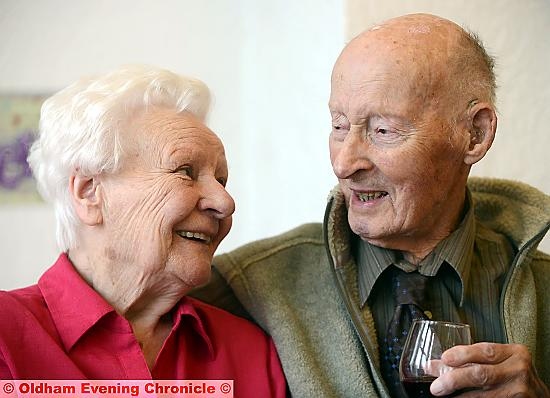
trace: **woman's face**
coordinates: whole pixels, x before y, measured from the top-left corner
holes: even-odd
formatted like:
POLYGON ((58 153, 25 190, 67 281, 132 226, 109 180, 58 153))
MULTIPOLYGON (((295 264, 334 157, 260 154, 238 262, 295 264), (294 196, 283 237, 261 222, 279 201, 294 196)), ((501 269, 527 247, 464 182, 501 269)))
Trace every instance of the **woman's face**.
POLYGON ((113 283, 119 282, 119 278, 136 282, 136 286, 151 285, 159 287, 170 286, 175 282, 190 288, 207 282, 210 276, 211 261, 215 250, 231 228, 234 201, 225 188, 228 176, 228 170, 223 145, 217 136, 197 119, 189 114, 180 114, 164 109, 154 109, 135 118, 123 135, 124 158, 119 172, 102 177, 105 194, 103 226, 105 233, 104 255, 114 267, 110 270, 113 283))

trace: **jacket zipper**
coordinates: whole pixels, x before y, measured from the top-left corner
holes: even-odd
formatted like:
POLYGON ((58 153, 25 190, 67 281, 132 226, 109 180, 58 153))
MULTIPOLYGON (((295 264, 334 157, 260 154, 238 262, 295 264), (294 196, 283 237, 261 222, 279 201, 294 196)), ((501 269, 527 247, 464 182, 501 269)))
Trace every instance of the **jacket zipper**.
MULTIPOLYGON (((352 323, 356 332, 360 339, 365 350, 371 371, 375 373, 378 379, 384 387, 384 391, 379 391, 380 397, 390 397, 389 393, 386 388, 380 373, 374 364, 371 339, 362 326, 362 320, 351 300, 345 292, 342 279, 335 267, 328 240, 328 232, 327 227, 329 214, 332 207, 333 200, 332 197, 327 205, 325 213, 323 227, 324 241, 331 271, 337 283, 338 290, 351 318, 352 323)), ((378 383, 373 381, 373 387, 378 390, 378 383)))

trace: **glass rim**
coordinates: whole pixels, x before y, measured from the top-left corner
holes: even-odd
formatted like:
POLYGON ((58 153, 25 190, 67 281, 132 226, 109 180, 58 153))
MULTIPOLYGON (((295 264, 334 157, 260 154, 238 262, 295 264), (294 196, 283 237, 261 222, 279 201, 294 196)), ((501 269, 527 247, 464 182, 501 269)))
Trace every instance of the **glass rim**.
POLYGON ((414 319, 412 324, 411 326, 417 323, 420 324, 425 324, 432 325, 436 324, 443 325, 450 327, 463 328, 470 328, 470 324, 456 322, 439 320, 419 319, 414 319))

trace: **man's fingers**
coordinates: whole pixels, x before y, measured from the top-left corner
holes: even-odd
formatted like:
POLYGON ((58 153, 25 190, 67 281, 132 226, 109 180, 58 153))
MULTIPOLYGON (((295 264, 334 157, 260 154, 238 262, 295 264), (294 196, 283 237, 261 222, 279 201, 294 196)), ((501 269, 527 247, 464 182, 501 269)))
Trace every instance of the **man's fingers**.
POLYGON ((478 343, 470 346, 456 346, 443 353, 441 360, 445 365, 454 367, 451 371, 444 373, 434 381, 430 387, 432 394, 436 396, 448 395, 457 391, 475 389, 464 396, 473 396, 494 397, 507 396, 537 398, 544 397, 550 398, 550 391, 538 377, 532 363, 532 358, 526 346, 515 344, 478 343))
POLYGON ((460 368, 455 368, 451 371, 445 373, 435 380, 430 387, 431 392, 435 395, 446 395, 456 391, 468 388, 478 388, 485 387, 501 383, 505 377, 499 372, 494 365, 473 364, 460 368))
POLYGON ((467 347, 455 347, 458 349, 449 353, 449 357, 444 359, 445 364, 457 363, 461 367, 455 367, 449 372, 443 374, 432 383, 431 390, 434 395, 444 395, 464 389, 475 388, 494 391, 504 387, 513 389, 522 396, 523 390, 529 389, 529 380, 533 380, 533 370, 530 355, 526 347, 519 345, 510 345, 506 346, 498 344, 482 343, 476 345, 477 350, 472 350, 467 347))
POLYGON ((525 346, 514 344, 506 344, 488 343, 484 342, 465 346, 456 346, 451 348, 444 352, 441 358, 444 363, 450 366, 457 367, 463 366, 470 363, 489 364, 497 364, 505 361, 513 355, 518 357, 516 358, 531 364, 531 357, 529 352, 525 346))

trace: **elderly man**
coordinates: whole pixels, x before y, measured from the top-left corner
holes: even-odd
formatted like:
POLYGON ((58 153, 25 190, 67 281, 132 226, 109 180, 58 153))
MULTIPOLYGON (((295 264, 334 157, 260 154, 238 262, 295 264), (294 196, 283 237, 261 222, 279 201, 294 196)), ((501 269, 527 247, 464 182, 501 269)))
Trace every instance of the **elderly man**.
POLYGON ((435 16, 420 14, 396 18, 362 33, 346 46, 334 66, 329 107, 332 117, 329 155, 340 185, 331 193, 323 225, 310 223, 280 236, 252 243, 215 259, 217 295, 209 299, 227 308, 234 306, 233 293, 246 312, 274 337, 293 396, 306 397, 405 397, 395 370, 399 357, 391 358, 386 334, 393 321, 394 308, 398 305, 391 282, 424 285, 424 303, 413 302, 434 319, 469 323, 475 345, 455 347, 446 351, 441 360, 452 370, 438 377, 430 386, 432 395, 442 396, 468 388, 467 396, 501 397, 506 396, 549 397, 545 382, 550 383, 550 311, 550 258, 536 249, 550 225, 550 198, 533 188, 516 182, 468 177, 472 165, 483 158, 493 142, 497 124, 493 62, 477 39, 450 21, 435 16), (232 289, 219 290, 225 282, 232 289))

